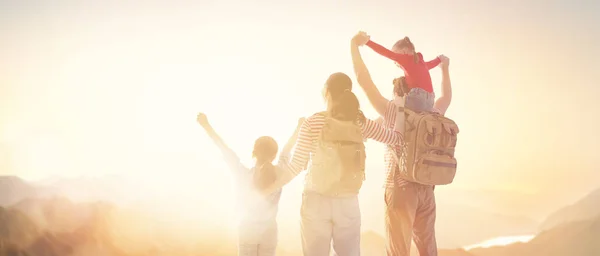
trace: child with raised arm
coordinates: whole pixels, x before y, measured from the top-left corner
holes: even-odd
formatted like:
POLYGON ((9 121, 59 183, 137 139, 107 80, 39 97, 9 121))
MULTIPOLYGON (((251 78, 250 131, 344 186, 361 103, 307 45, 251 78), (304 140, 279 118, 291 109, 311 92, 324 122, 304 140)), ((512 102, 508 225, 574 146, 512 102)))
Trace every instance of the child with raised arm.
POLYGON ((434 94, 429 70, 437 66, 441 63, 442 54, 431 61, 424 62, 423 56, 420 52, 416 52, 415 47, 407 36, 395 43, 391 50, 388 49, 370 40, 365 44, 376 52, 381 55, 396 62, 397 66, 404 70, 406 81, 409 91, 406 97, 406 103, 405 107, 416 112, 427 111, 431 111, 433 107, 435 97, 434 94))
MULTIPOLYGON (((273 138, 266 136, 261 137, 256 140, 252 154, 255 160, 255 166, 249 169, 241 163, 239 158, 224 142, 208 122, 206 115, 200 113, 197 118, 198 123, 202 126, 213 141, 220 148, 231 171, 235 174, 238 191, 238 201, 240 208, 240 213, 238 251, 238 256, 274 256, 277 244, 277 228, 276 217, 281 193, 281 189, 265 196, 260 192, 277 180, 279 166, 272 164, 277 154, 278 146, 273 138)), ((290 152, 295 144, 300 126, 305 119, 301 118, 294 133, 290 138, 280 154, 279 160, 281 164, 288 162, 290 152)))

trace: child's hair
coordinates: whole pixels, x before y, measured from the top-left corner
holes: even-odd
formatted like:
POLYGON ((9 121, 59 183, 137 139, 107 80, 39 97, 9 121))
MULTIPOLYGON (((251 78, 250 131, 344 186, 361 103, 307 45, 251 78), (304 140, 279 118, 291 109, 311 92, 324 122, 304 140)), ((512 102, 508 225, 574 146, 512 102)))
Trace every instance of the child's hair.
POLYGON ((407 48, 412 51, 413 56, 415 63, 418 63, 420 60, 418 55, 416 52, 414 44, 411 42, 409 37, 406 37, 396 42, 392 48, 393 51, 397 52, 402 49, 407 48))
POLYGON ((255 142, 253 152, 253 156, 256 160, 256 166, 255 171, 253 177, 253 183, 255 187, 259 190, 266 189, 270 185, 276 180, 276 172, 275 168, 272 163, 276 156, 278 151, 278 146, 276 141, 272 137, 266 136, 258 138, 255 142))

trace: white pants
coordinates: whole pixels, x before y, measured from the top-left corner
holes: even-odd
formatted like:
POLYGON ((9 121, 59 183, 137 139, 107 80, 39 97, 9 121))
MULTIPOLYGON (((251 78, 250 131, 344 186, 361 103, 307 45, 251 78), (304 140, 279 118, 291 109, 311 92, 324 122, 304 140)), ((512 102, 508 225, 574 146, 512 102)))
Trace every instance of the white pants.
POLYGON ((301 209, 301 227, 303 247, 303 254, 306 256, 329 256, 332 242, 335 255, 342 256, 360 256, 360 239, 361 215, 357 196, 343 197, 331 197, 322 195, 312 192, 304 191, 301 209))
POLYGON ((277 223, 271 224, 248 224, 240 225, 239 231, 238 252, 238 256, 275 256, 278 238, 277 223))

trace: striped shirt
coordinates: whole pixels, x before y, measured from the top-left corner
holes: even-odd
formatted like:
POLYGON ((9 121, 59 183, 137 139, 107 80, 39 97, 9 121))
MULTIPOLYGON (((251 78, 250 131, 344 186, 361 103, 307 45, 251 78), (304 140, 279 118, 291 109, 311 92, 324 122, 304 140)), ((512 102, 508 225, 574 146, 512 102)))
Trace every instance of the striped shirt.
MULTIPOLYGON (((306 119, 300 129, 295 147, 294 153, 287 169, 292 173, 294 177, 307 168, 310 155, 315 153, 317 144, 315 143, 325 123, 325 117, 322 113, 317 113, 306 119)), ((386 129, 378 123, 369 119, 367 119, 361 126, 363 138, 372 139, 388 145, 397 145, 401 143, 403 139, 401 134, 393 131, 393 129, 386 129)))
MULTIPOLYGON (((394 148, 395 152, 386 147, 384 159, 386 168, 385 182, 384 187, 391 188, 395 186, 403 186, 409 184, 418 184, 403 179, 398 175, 393 175, 400 170, 399 169, 396 159, 393 154, 399 153, 400 147, 396 144, 389 144, 394 148)), ((396 107, 393 101, 389 101, 387 105, 382 124, 385 128, 390 129, 394 129, 396 115, 395 116, 396 107)), ((440 112, 438 109, 432 109, 436 112, 440 112)))

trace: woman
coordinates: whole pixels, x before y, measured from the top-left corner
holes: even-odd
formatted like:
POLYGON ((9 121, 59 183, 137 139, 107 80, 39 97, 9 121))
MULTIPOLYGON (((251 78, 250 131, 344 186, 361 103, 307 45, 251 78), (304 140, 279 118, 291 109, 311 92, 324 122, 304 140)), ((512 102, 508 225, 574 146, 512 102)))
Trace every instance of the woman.
POLYGON ((383 128, 380 124, 365 118, 359 108, 358 98, 351 92, 352 82, 348 76, 342 73, 333 73, 326 82, 323 93, 327 106, 327 110, 308 117, 301 126, 295 150, 286 172, 282 173, 277 184, 264 193, 270 193, 279 189, 305 169, 310 159, 311 163, 306 177, 301 208, 301 227, 304 256, 330 256, 331 242, 337 255, 344 256, 360 256, 360 235, 361 217, 358 199, 358 193, 364 179, 364 139, 369 138, 387 144, 399 144, 403 141, 400 134, 383 128))
MULTIPOLYGON (((436 206, 433 186, 423 185, 406 181, 400 178, 400 175, 393 175, 398 171, 397 164, 393 156, 395 152, 388 150, 385 158, 387 172, 385 186, 385 198, 386 207, 385 222, 387 234, 386 250, 388 256, 409 256, 413 233, 415 238, 415 242, 420 256, 437 256, 437 247, 435 237, 435 226, 436 206)), ((351 41, 351 51, 354 69, 359 84, 366 94, 371 104, 383 118, 383 126, 387 128, 393 128, 396 121, 396 106, 394 102, 384 98, 373 82, 366 66, 360 54, 359 47, 369 42, 369 36, 360 31, 351 41)), ((450 60, 444 56, 440 56, 442 63, 442 91, 440 97, 435 101, 433 109, 418 109, 420 110, 436 111, 444 115, 451 101, 452 94, 448 68, 450 60)), ((403 96, 406 88, 405 79, 394 79, 395 88, 394 95, 396 99, 403 96)))

